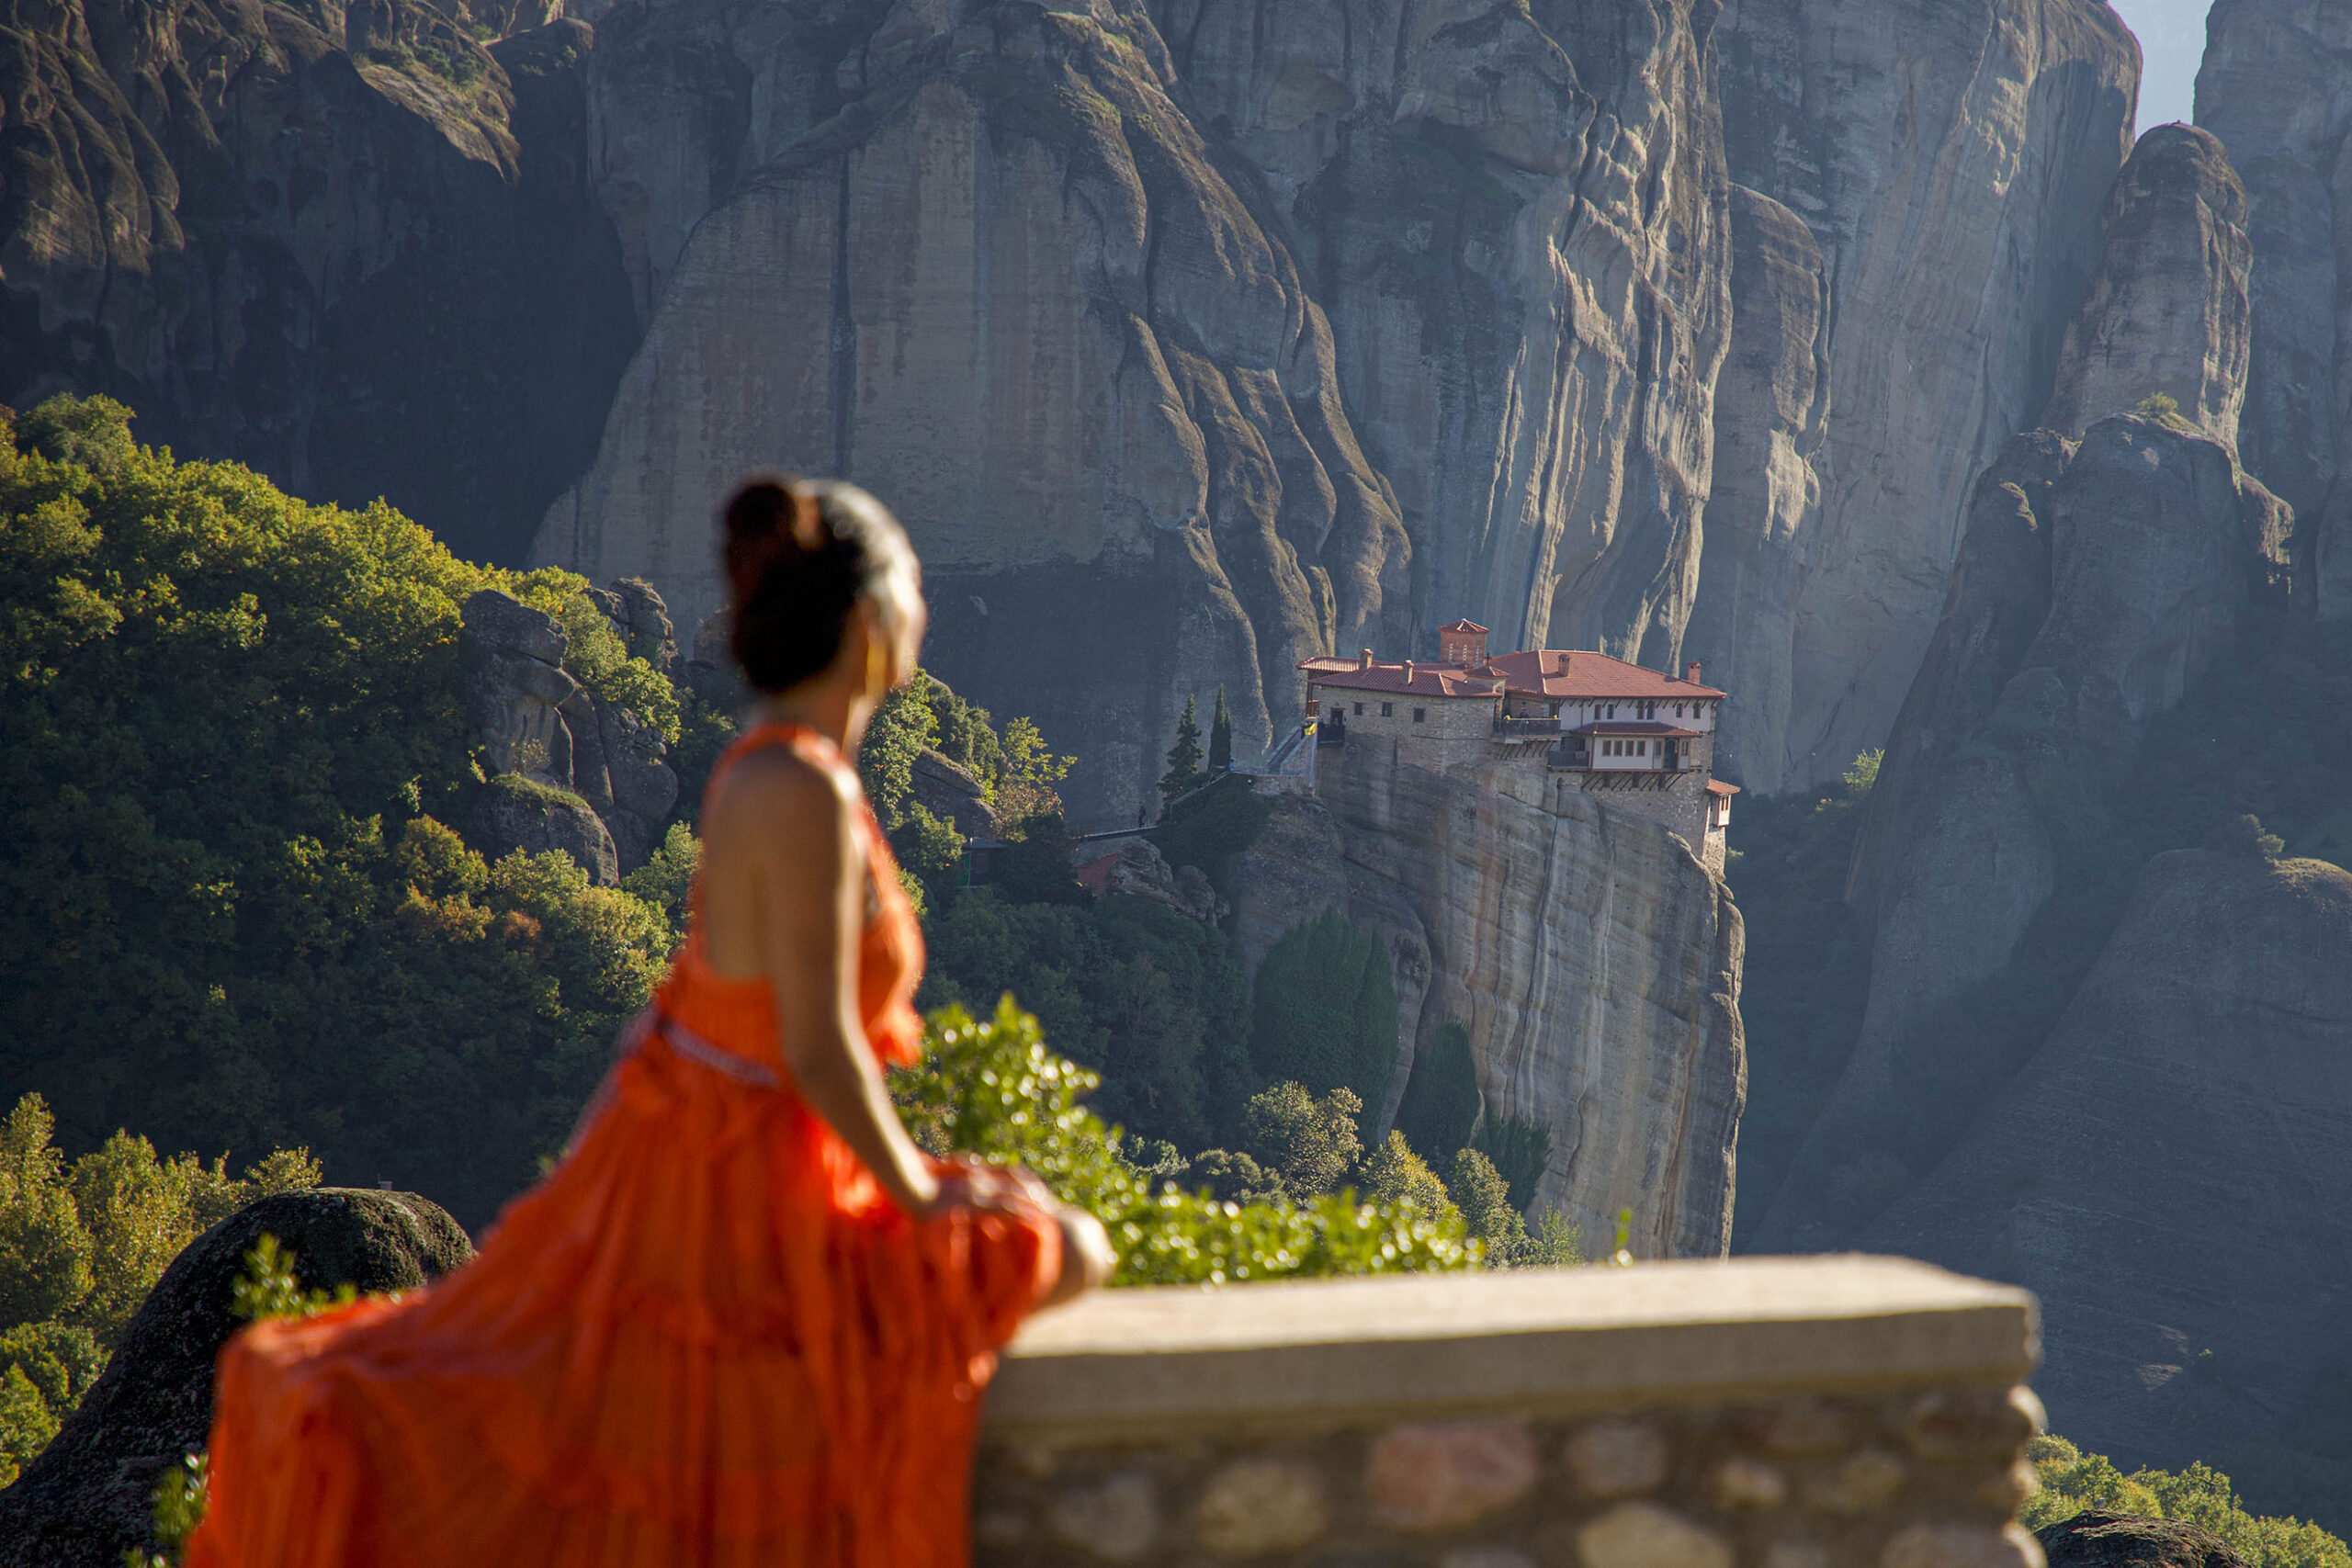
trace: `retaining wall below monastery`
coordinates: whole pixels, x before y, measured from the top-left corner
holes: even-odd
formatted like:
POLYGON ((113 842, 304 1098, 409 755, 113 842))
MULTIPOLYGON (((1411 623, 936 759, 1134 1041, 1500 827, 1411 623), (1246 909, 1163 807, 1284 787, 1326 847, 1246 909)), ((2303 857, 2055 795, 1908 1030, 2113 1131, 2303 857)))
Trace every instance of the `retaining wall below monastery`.
POLYGON ((1012 1348, 990 1396, 973 1512, 978 1563, 1065 1568, 1250 1563, 1321 1568, 2042 1568, 2040 1549, 2013 1517, 2032 1484, 2021 1453, 2040 1407, 2022 1382, 2037 1354, 2037 1310, 2030 1295, 1904 1260, 1849 1257, 1677 1263, 1389 1280, 1107 1292, 1034 1322, 1012 1348))

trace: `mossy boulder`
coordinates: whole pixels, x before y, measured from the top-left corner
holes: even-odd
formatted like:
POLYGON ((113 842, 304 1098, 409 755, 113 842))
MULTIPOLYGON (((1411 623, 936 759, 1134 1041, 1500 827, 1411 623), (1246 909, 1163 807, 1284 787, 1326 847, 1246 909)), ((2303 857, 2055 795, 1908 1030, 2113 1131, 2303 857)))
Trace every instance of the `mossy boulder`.
POLYGON ((2246 1568, 2245 1561, 2215 1532, 2187 1521, 2100 1510, 2086 1510, 2042 1528, 2037 1532, 2051 1568, 2246 1568))
POLYGON ((412 1290, 465 1262, 473 1252, 465 1230, 441 1207, 415 1194, 361 1190, 322 1189, 267 1197, 238 1212, 192 1242, 171 1266, 132 1321, 114 1359, 54 1440, 0 1496, 0 1568, 117 1568, 125 1551, 147 1540, 153 1490, 166 1469, 187 1452, 204 1447, 211 1422, 214 1360, 240 1323, 231 1313, 232 1288, 258 1238, 270 1234, 295 1255, 295 1271, 305 1288, 331 1289, 348 1282, 364 1293, 412 1290))

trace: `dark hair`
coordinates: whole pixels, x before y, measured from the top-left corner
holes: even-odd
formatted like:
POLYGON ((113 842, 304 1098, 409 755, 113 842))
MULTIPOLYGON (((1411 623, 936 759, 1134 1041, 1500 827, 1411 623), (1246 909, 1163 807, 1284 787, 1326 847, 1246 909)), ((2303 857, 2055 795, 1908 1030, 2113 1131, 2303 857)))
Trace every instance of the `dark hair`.
POLYGON ((857 487, 839 482, 806 482, 780 474, 757 474, 746 479, 722 511, 724 560, 732 590, 730 648, 749 683, 764 692, 780 692, 823 671, 834 660, 855 606, 896 571, 916 572, 916 561, 900 525, 881 504, 857 487))

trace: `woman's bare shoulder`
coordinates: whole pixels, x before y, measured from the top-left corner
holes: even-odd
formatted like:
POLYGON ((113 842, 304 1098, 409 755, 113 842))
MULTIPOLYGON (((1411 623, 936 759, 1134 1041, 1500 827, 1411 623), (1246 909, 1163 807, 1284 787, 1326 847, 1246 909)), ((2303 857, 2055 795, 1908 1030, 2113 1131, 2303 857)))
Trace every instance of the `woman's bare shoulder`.
POLYGON ((808 824, 845 820, 855 802, 855 784, 836 769, 828 768, 781 746, 763 749, 742 758, 731 767, 707 814, 706 839, 741 827, 772 826, 778 814, 787 815, 808 824))

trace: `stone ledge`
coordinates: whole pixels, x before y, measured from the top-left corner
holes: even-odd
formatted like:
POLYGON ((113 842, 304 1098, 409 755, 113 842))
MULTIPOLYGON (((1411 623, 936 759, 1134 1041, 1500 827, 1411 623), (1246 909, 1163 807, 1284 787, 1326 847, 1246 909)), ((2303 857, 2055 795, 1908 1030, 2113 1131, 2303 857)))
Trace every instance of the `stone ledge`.
POLYGON ((1033 1321, 1009 1349, 989 1400, 988 1438, 1001 1443, 1167 1433, 1173 1427, 1341 1423, 1379 1413, 1463 1414, 1497 1410, 1564 1414, 1917 1386, 2005 1387, 2030 1371, 2038 1350, 2038 1310, 2030 1294, 1899 1258, 1839 1257, 1645 1263, 1639 1267, 1107 1292, 1033 1321))

